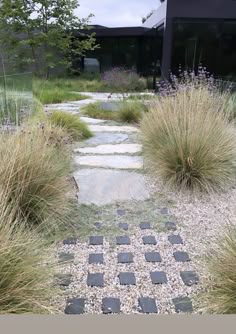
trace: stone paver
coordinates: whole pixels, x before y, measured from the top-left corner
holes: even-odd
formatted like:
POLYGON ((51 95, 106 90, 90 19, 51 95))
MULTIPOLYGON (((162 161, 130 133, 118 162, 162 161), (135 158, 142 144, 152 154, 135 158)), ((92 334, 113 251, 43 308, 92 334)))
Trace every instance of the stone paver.
POLYGON ((120 237, 116 237, 116 245, 130 245, 130 238, 127 236, 118 236, 120 237))
POLYGON ((133 254, 128 252, 129 253, 119 253, 118 256, 118 263, 126 263, 124 264, 132 263, 133 261, 133 254))
POLYGON ((87 155, 85 156, 79 156, 74 159, 75 163, 79 165, 79 166, 100 167, 105 168, 126 169, 142 169, 143 167, 143 158, 139 156, 135 156, 113 155, 87 155))
POLYGON ((82 116, 81 115, 80 120, 88 124, 94 124, 92 125, 104 123, 106 121, 104 120, 98 119, 87 117, 82 116))
POLYGON ((180 275, 185 285, 190 286, 191 286, 195 284, 199 283, 199 277, 196 272, 190 271, 182 271, 181 270, 180 275))
POLYGON ((68 274, 57 274, 55 277, 56 281, 58 285, 63 287, 67 287, 71 284, 72 278, 72 274, 66 273, 68 274))
POLYGON ((75 153, 88 154, 127 154, 132 154, 141 152, 142 148, 142 146, 138 144, 108 144, 104 145, 100 145, 92 147, 87 147, 76 149, 74 151, 75 153))
POLYGON ((157 243, 157 242, 154 236, 145 236, 141 239, 143 240, 143 244, 146 245, 156 245, 157 243))
POLYGON ((173 253, 175 254, 173 254, 176 261, 179 262, 189 262, 190 260, 189 256, 187 252, 179 251, 175 252, 173 253))
POLYGON ((126 213, 127 212, 123 209, 117 209, 117 215, 120 216, 124 216, 126 213))
POLYGON ((139 303, 139 307, 141 308, 141 312, 149 314, 155 313, 159 312, 157 310, 156 302, 154 298, 144 297, 138 299, 139 303))
POLYGON ((168 239, 169 241, 172 245, 177 244, 183 244, 183 242, 182 238, 178 235, 172 235, 168 236, 168 239))
POLYGON ((92 132, 113 132, 128 133, 139 132, 139 129, 135 127, 131 126, 118 126, 100 125, 90 125, 89 127, 92 132))
POLYGON ((94 133, 94 136, 84 141, 84 144, 88 146, 92 145, 97 146, 95 145, 108 144, 116 144, 124 142, 128 140, 129 138, 127 134, 121 133, 103 133, 97 132, 99 133, 94 133))
POLYGON ((89 273, 87 277, 87 285, 93 287, 104 287, 104 274, 102 273, 89 273))
POLYGON ((89 239, 89 245, 103 245, 103 237, 101 236, 91 236, 89 239))
POLYGON ((126 231, 129 229, 129 225, 126 223, 119 223, 119 225, 118 225, 120 229, 122 229, 126 231))
POLYGON ((159 252, 146 252, 145 254, 145 258, 147 262, 161 262, 162 260, 159 252))
POLYGON ((75 298, 67 300, 67 304, 65 310, 65 314, 69 314, 73 315, 78 314, 83 314, 84 312, 85 303, 85 299, 81 298, 75 298))
POLYGON ((151 280, 153 284, 162 284, 167 283, 167 277, 165 272, 150 272, 150 274, 151 280))
POLYGON ((175 306, 175 311, 178 313, 182 312, 183 313, 191 313, 193 310, 191 299, 188 297, 180 297, 173 299, 173 302, 175 306))
POLYGON ((74 255, 73 253, 69 253, 63 252, 59 254, 59 261, 60 263, 65 262, 70 262, 74 260, 74 255))
POLYGON ((147 222, 142 222, 140 225, 140 229, 143 230, 147 229, 151 229, 151 224, 147 222))
POLYGON ((120 300, 117 298, 116 298, 107 297, 102 299, 102 310, 104 314, 116 314, 120 313, 120 300))
POLYGON ((75 245, 77 243, 78 239, 76 238, 67 238, 69 239, 65 239, 63 242, 64 245, 75 245))
POLYGON ((167 230, 172 230, 173 231, 177 230, 176 224, 173 222, 165 222, 165 226, 167 230))
POLYGON ((95 254, 89 254, 89 264, 103 264, 104 262, 104 258, 103 253, 97 253, 95 254))
POLYGON ((136 285, 136 279, 134 273, 128 272, 121 272, 119 275, 119 280, 121 285, 136 285))

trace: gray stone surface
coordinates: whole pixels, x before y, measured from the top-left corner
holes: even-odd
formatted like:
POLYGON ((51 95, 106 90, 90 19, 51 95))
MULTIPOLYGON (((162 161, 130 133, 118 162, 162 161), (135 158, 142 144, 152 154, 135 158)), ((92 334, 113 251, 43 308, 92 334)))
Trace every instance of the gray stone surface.
POLYGON ((65 262, 70 262, 74 260, 74 255, 73 253, 69 253, 63 252, 59 254, 59 261, 60 263, 65 262))
POLYGON ((118 263, 132 263, 133 261, 133 254, 128 252, 129 253, 119 253, 118 256, 118 263))
POLYGON ((77 243, 78 239, 76 238, 68 238, 64 240, 63 239, 63 244, 66 245, 75 245, 77 243))
POLYGON ((175 231, 177 228, 175 223, 173 222, 165 222, 165 228, 169 230, 175 231))
POLYGON ((120 216, 124 216, 126 213, 127 212, 123 209, 117 209, 117 215, 120 216))
POLYGON ((189 262, 190 260, 188 253, 183 251, 176 251, 178 252, 174 252, 174 254, 173 254, 176 261, 179 262, 189 262))
POLYGON ((173 298, 173 302, 175 306, 175 311, 178 313, 182 312, 183 313, 192 313, 193 311, 192 303, 190 298, 188 297, 179 297, 174 299, 173 298))
POLYGON ((87 155, 83 156, 78 156, 74 158, 75 163, 81 166, 100 167, 105 168, 126 169, 142 169, 143 167, 143 158, 139 156, 134 156, 114 155, 87 155))
POLYGON ((157 243, 157 242, 154 236, 144 236, 143 238, 142 236, 143 244, 146 245, 156 245, 157 243))
POLYGON ((88 117, 81 116, 80 118, 81 120, 82 121, 88 124, 100 124, 105 122, 105 120, 92 118, 88 117))
POLYGON ((131 200, 142 201, 146 199, 150 198, 149 190, 146 186, 145 181, 143 175, 134 172, 124 171, 109 170, 97 169, 82 169, 75 173, 74 175, 77 182, 80 190, 78 194, 78 202, 85 204, 95 204, 99 206, 110 204, 114 203, 118 201, 124 201, 131 200))
POLYGON ((129 227, 130 226, 126 223, 119 223, 119 228, 124 230, 127 231, 129 227))
POLYGON ((140 308, 142 313, 152 314, 153 313, 157 313, 157 308, 155 299, 147 297, 143 297, 138 299, 139 305, 140 308))
POLYGON ((94 224, 97 229, 101 229, 102 228, 102 224, 99 222, 97 222, 94 224))
POLYGON ((177 244, 183 244, 183 242, 182 238, 178 235, 172 235, 168 236, 168 239, 169 241, 172 245, 177 244))
POLYGON ((155 271, 157 272, 150 272, 150 274, 151 280, 153 284, 163 284, 167 283, 167 277, 165 272, 159 271, 155 271))
POLYGON ((121 143, 128 140, 128 138, 129 138, 127 134, 119 133, 95 133, 94 136, 84 141, 84 144, 88 146, 92 145, 111 144, 116 144, 121 143))
POLYGON ((117 111, 121 108, 121 104, 118 102, 101 102, 100 104, 100 108, 104 110, 111 111, 117 111))
POLYGON ((68 299, 67 302, 65 310, 65 314, 83 314, 84 312, 85 303, 85 299, 79 298, 74 298, 72 299, 68 299))
POLYGON ((90 236, 89 241, 89 245, 103 245, 103 237, 101 236, 90 236))
POLYGON ((116 314, 120 313, 120 299, 116 298, 103 298, 102 301, 102 312, 105 314, 116 314))
POLYGON ((128 133, 132 133, 139 132, 139 129, 133 126, 118 126, 100 125, 90 125, 89 127, 92 132, 113 132, 128 133))
POLYGON ((116 238, 116 244, 119 245, 130 245, 130 238, 127 236, 119 236, 117 237, 116 238))
POLYGON ((180 275, 185 285, 190 286, 194 285, 195 284, 199 283, 199 277, 196 272, 192 271, 182 271, 181 270, 180 275))
POLYGON ((95 254, 89 254, 89 264, 103 264, 104 262, 104 258, 103 253, 97 253, 95 254))
POLYGON ((89 273, 87 277, 87 285, 93 287, 104 287, 104 274, 102 273, 89 273))
POLYGON ((140 229, 144 230, 147 229, 151 229, 151 227, 150 223, 146 222, 142 222, 140 225, 140 229))
POLYGON ((147 262, 161 262, 162 260, 159 252, 146 252, 145 254, 145 258, 147 262))
POLYGON ((138 144, 104 144, 106 145, 101 145, 90 147, 85 147, 77 149, 74 150, 75 153, 88 154, 99 154, 103 155, 108 154, 123 154, 127 153, 128 154, 132 154, 141 152, 142 148, 142 146, 138 144))
POLYGON ((136 279, 134 273, 128 272, 121 272, 119 275, 120 286, 121 285, 136 285, 136 279))
POLYGON ((72 274, 65 273, 65 274, 63 273, 61 274, 59 274, 55 275, 56 283, 61 286, 66 287, 70 285, 72 280, 72 274))
POLYGON ((168 208, 162 208, 160 211, 161 214, 164 215, 168 215, 169 211, 168 213, 168 208))

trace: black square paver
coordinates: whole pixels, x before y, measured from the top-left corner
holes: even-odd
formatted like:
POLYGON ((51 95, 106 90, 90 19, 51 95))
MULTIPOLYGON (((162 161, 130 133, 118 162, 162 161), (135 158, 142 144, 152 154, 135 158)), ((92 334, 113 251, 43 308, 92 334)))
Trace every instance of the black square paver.
POLYGON ((128 272, 121 272, 119 275, 119 280, 121 285, 136 285, 136 279, 134 273, 128 272))
POLYGON ((174 299, 173 298, 173 302, 175 306, 175 311, 178 313, 182 312, 185 313, 191 313, 193 312, 193 308, 191 300, 189 297, 179 297, 174 299))
POLYGON ((140 309, 141 308, 141 313, 149 313, 147 314, 153 313, 157 313, 157 308, 155 299, 147 297, 143 297, 138 299, 140 309))
POLYGON ((104 262, 104 258, 103 253, 98 253, 96 254, 89 254, 89 264, 103 264, 104 262))
POLYGON ((147 262, 161 262, 162 260, 159 252, 148 252, 146 253, 145 254, 145 258, 147 262))
POLYGON ((168 230, 176 231, 177 228, 175 223, 173 222, 165 222, 165 228, 168 230))
POLYGON ((168 212, 168 208, 164 207, 166 208, 162 208, 160 211, 161 214, 164 215, 168 215, 169 211, 168 212))
POLYGON ((104 287, 104 274, 102 273, 95 273, 93 274, 89 273, 87 277, 87 285, 93 287, 104 287))
POLYGON ((68 238, 64 240, 63 243, 65 245, 75 245, 77 243, 78 239, 76 238, 68 238))
POLYGON ((188 253, 183 251, 176 251, 178 252, 174 252, 174 254, 173 254, 176 261, 179 262, 186 262, 190 261, 190 259, 188 253))
POLYGON ((103 236, 91 236, 89 239, 89 245, 103 245, 103 236))
POLYGON ((116 244, 119 245, 130 245, 130 238, 127 236, 118 236, 120 237, 116 237, 116 244))
POLYGON ((117 215, 122 216, 124 216, 126 213, 126 211, 122 209, 117 209, 117 215))
POLYGON ((157 243, 157 242, 154 236, 145 236, 141 239, 143 240, 143 244, 146 245, 156 245, 157 243))
POLYGON ((167 283, 167 278, 166 273, 161 271, 156 271, 158 272, 150 272, 150 276, 153 284, 163 284, 167 283))
POLYGON ((66 304, 65 313, 66 314, 83 314, 84 312, 85 302, 86 300, 82 298, 75 298, 71 299, 68 299, 66 304))
POLYGON ((169 241, 172 245, 177 244, 183 244, 183 242, 182 238, 178 235, 172 235, 168 236, 168 239, 169 241))
POLYGON ((120 299, 116 298, 103 298, 102 301, 102 310, 104 314, 115 314, 120 313, 120 299))
POLYGON ((194 285, 195 284, 199 283, 199 277, 196 272, 192 271, 182 271, 181 270, 180 275, 185 285, 190 286, 194 285))
POLYGON ((127 231, 128 229, 129 228, 127 223, 119 223, 119 228, 127 231))
POLYGON ((60 264, 62 262, 70 262, 74 260, 74 255, 73 253, 69 253, 63 252, 59 254, 59 260, 60 264))
POLYGON ((143 230, 147 229, 151 229, 151 226, 149 222, 142 222, 140 225, 140 229, 143 230))
POLYGON ((118 256, 118 263, 132 263, 133 261, 133 254, 128 252, 129 253, 119 253, 118 256))
POLYGON ((94 226, 98 229, 101 229, 102 228, 102 224, 99 222, 95 222, 94 226))
POLYGON ((72 280, 72 275, 70 274, 59 274, 55 275, 55 277, 56 281, 59 286, 66 287, 70 285, 72 280))

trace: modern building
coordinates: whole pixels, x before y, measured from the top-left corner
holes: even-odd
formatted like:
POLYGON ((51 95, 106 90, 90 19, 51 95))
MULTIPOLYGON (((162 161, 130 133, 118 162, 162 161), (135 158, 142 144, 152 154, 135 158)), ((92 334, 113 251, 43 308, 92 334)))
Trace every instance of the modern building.
POLYGON ((196 68, 201 64, 206 67, 208 71, 212 73, 216 76, 225 77, 236 77, 236 0, 157 0, 157 8, 141 27, 116 28, 110 28, 99 26, 94 27, 100 48, 90 54, 91 57, 95 57, 99 60, 101 71, 116 66, 125 66, 130 68, 134 68, 141 74, 146 75, 151 74, 154 63, 160 63, 161 71, 163 77, 168 77, 170 70, 174 72, 178 70, 180 64, 182 68, 196 68))

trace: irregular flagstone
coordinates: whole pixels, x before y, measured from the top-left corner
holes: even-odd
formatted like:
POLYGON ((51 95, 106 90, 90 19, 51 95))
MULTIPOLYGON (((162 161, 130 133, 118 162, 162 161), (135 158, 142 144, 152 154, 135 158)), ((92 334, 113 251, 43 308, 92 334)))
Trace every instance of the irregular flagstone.
POLYGON ((118 154, 127 153, 131 153, 129 154, 141 152, 142 148, 143 147, 139 144, 120 144, 114 145, 108 144, 106 145, 99 145, 95 147, 89 147, 81 148, 74 150, 75 153, 94 154, 109 154, 120 153, 118 154))
POLYGON ((88 117, 81 116, 80 118, 81 120, 82 121, 88 124, 98 124, 106 122, 104 121, 106 120, 92 118, 88 117))
POLYGON ((84 144, 89 146, 90 145, 110 144, 115 144, 123 142, 129 139, 128 135, 127 134, 119 133, 101 133, 99 132, 94 134, 96 135, 85 141, 84 140, 84 144))
POLYGON ((138 128, 131 126, 119 126, 99 125, 90 125, 89 127, 92 132, 126 132, 124 133, 138 132, 139 130, 138 128))
POLYGON ((143 167, 143 158, 139 156, 134 156, 104 155, 100 156, 96 155, 91 155, 93 156, 83 156, 75 157, 75 163, 76 163, 81 166, 86 166, 101 167, 108 168, 127 169, 142 169, 143 167))
POLYGON ((74 176, 79 185, 78 202, 85 204, 95 204, 99 206, 115 203, 117 201, 135 200, 142 201, 150 197, 149 192, 146 186, 143 175, 138 174, 134 172, 112 170, 100 169, 82 169, 75 173, 74 176))

